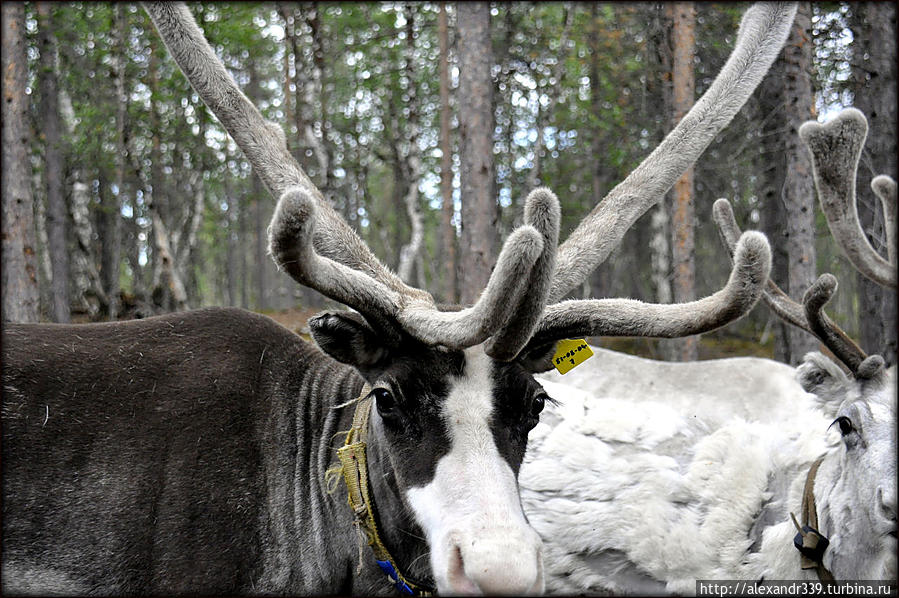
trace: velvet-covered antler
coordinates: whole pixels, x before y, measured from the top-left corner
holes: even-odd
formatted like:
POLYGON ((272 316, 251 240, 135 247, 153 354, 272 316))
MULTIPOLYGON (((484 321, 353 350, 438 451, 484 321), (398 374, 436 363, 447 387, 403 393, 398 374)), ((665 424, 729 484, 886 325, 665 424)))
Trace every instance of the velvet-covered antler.
MULTIPOLYGON (((826 123, 806 122, 799 128, 799 136, 811 151, 814 180, 821 206, 833 237, 855 268, 865 276, 881 285, 895 288, 897 284, 894 241, 888 237, 888 246, 892 252, 889 261, 878 254, 869 242, 860 225, 857 211, 856 178, 859 161, 867 134, 868 125, 864 115, 858 109, 848 108, 826 123)), ((883 201, 885 215, 891 236, 895 221, 895 182, 892 188, 892 201, 890 195, 889 183, 882 179, 871 185, 880 197, 880 190, 888 200, 883 201)))
MULTIPOLYGON (((854 372, 867 357, 864 351, 838 326, 823 312, 823 308, 837 290, 837 279, 831 274, 827 273, 821 275, 806 291, 801 305, 794 301, 769 278, 763 293, 763 300, 775 314, 789 323, 814 335, 854 372)), ((722 240, 726 248, 733 253, 741 233, 728 200, 722 198, 717 200, 713 206, 713 214, 722 240)))
POLYGON ((544 244, 555 250, 559 220, 545 217, 546 213, 559 213, 556 197, 542 192, 527 203, 537 227, 527 224, 509 236, 488 284, 475 306, 459 311, 441 312, 429 292, 406 285, 379 260, 327 202, 286 148, 284 133, 278 125, 265 120, 249 99, 244 95, 213 52, 189 10, 181 3, 151 2, 145 6, 167 48, 196 91, 240 147, 270 192, 280 199, 269 231, 271 252, 277 264, 285 269, 295 280, 353 308, 387 332, 397 326, 424 342, 458 348, 474 345, 499 332, 505 340, 503 349, 492 345, 486 350, 507 353, 505 347, 524 345, 537 318, 532 312, 521 316, 531 327, 521 325, 510 311, 510 304, 539 313, 543 303, 532 296, 533 289, 547 288, 553 260, 544 254, 544 244))
POLYGON ((770 67, 786 40, 796 11, 796 3, 759 3, 749 8, 742 20, 734 50, 712 85, 654 151, 598 204, 558 249, 549 302, 531 345, 536 346, 549 339, 583 335, 679 337, 711 330, 738 318, 748 312, 759 297, 770 266, 770 250, 764 237, 756 233, 748 235, 741 244, 741 250, 727 286, 710 297, 681 305, 656 305, 622 299, 611 299, 556 302, 604 261, 636 219, 659 201, 684 171, 694 163, 713 139, 731 120, 752 93, 770 67))
POLYGON ((694 164, 713 139, 723 130, 748 99, 769 69, 787 39, 797 8, 796 3, 758 3, 748 9, 741 22, 734 50, 710 87, 654 151, 600 202, 570 235, 559 248, 550 302, 558 301, 596 269, 620 243, 625 233, 643 213, 660 201, 685 170, 694 164))

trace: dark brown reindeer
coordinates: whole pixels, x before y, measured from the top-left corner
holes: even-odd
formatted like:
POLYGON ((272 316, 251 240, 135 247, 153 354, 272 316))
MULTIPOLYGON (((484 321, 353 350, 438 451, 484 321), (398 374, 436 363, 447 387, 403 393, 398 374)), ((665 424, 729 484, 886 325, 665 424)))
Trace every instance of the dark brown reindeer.
POLYGON ((714 329, 742 315, 756 302, 771 265, 765 237, 747 232, 737 244, 734 269, 725 288, 704 300, 678 305, 650 305, 623 299, 558 302, 606 258, 633 222, 655 203, 733 117, 767 71, 787 36, 796 5, 770 4, 750 7, 741 25, 736 48, 715 82, 666 139, 557 247, 559 212, 557 198, 543 188, 527 197, 524 225, 507 238, 487 287, 475 305, 443 312, 426 291, 407 286, 386 269, 329 205, 288 153, 281 128, 266 121, 235 85, 183 4, 151 3, 146 7, 168 49, 195 89, 237 142, 278 203, 270 228, 270 250, 277 264, 298 281, 356 310, 327 312, 309 320, 318 349, 264 317, 233 309, 206 309, 129 322, 77 326, 12 324, 3 330, 3 589, 4 593, 125 594, 345 594, 422 593, 536 593, 544 588, 541 542, 522 512, 516 478, 529 433, 548 397, 531 374, 546 369, 556 340, 576 334, 678 336, 714 329), (354 511, 347 506, 347 487, 328 483, 339 470, 349 482, 354 511), (348 446, 337 456, 343 433, 352 428, 348 446))

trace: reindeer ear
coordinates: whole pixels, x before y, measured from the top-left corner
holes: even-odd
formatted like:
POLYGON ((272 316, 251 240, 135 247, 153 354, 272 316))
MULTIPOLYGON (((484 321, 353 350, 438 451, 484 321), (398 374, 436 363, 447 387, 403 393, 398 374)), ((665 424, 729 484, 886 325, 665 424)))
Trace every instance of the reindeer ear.
POLYGON ((389 355, 389 349, 381 342, 380 338, 359 313, 346 311, 337 311, 318 314, 309 320, 310 331, 315 341, 323 351, 338 361, 352 366, 365 373, 376 369, 386 361, 389 355))
POLYGON ((548 343, 542 343, 534 345, 528 344, 520 353, 516 359, 525 369, 534 374, 545 372, 553 368, 552 357, 556 349, 558 341, 554 340, 548 343))
POLYGON ((803 362, 797 369, 797 380, 805 391, 813 395, 820 408, 828 417, 836 418, 841 405, 850 395, 854 389, 853 381, 846 375, 838 365, 821 353, 813 352, 805 355, 803 362))

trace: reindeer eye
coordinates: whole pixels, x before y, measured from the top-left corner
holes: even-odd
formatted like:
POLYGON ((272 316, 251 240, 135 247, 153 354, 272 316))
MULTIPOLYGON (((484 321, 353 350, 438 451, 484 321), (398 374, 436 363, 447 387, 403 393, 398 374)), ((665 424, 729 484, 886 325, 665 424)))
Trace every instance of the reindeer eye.
POLYGON ((384 388, 376 388, 371 392, 374 397, 379 414, 383 417, 393 415, 395 411, 396 403, 394 396, 390 391, 384 388))
POLYGON ((535 396, 532 403, 530 412, 533 417, 538 417, 544 408, 546 400, 546 395, 539 394, 535 396))
POLYGON ((839 426, 842 436, 846 436, 851 433, 854 429, 852 422, 849 418, 844 416, 841 416, 836 419, 835 423, 839 426))

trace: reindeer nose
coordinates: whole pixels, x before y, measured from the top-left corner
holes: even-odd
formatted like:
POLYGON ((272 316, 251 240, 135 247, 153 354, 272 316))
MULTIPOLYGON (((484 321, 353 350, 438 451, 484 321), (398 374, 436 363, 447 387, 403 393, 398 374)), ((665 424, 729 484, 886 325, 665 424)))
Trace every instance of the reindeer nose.
POLYGON ((529 538, 521 538, 521 533, 495 538, 479 538, 465 541, 455 549, 456 560, 451 579, 456 591, 460 593, 477 593, 487 595, 525 595, 542 593, 544 584, 542 556, 539 541, 533 541, 529 538))

